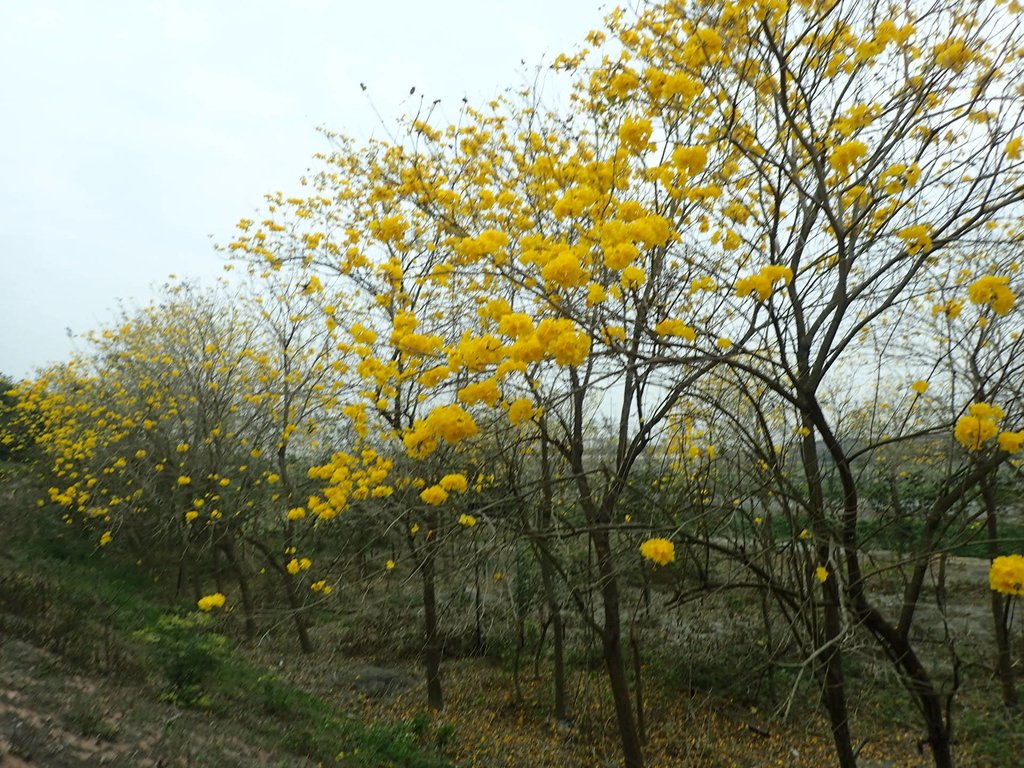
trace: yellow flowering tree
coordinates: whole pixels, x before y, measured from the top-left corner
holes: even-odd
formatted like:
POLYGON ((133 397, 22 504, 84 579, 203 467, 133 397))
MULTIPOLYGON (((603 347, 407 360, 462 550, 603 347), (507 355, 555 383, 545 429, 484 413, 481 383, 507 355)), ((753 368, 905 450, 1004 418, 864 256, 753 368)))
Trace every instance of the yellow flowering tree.
POLYGON ((282 575, 282 587, 304 651, 313 649, 301 610, 307 598, 285 566, 296 546, 314 532, 297 524, 298 489, 290 477, 297 462, 304 480, 322 432, 331 433, 342 414, 332 415, 341 381, 333 364, 337 351, 329 334, 307 332, 307 294, 296 286, 290 303, 283 293, 267 298, 204 291, 185 284, 168 287, 163 302, 124 316, 120 325, 91 335, 79 361, 52 369, 23 386, 20 410, 33 426, 35 441, 48 457, 53 480, 48 495, 69 523, 82 523, 97 535, 100 546, 127 544, 153 568, 174 563, 178 593, 190 587, 199 595, 201 574, 212 573, 222 594, 228 572, 238 584, 248 635, 255 636, 256 593, 252 583, 254 556, 263 559, 282 575))
MULTIPOLYGON (((491 425, 528 426, 565 471, 558 490, 578 510, 595 557, 601 640, 626 765, 643 765, 642 741, 623 664, 621 568, 638 544, 622 534, 621 502, 640 468, 686 432, 686 405, 714 411, 729 445, 741 446, 756 463, 741 479, 759 490, 749 503, 760 520, 785 503, 804 590, 791 608, 806 631, 806 660, 819 675, 840 766, 856 765, 842 660, 854 627, 863 628, 906 681, 922 716, 935 764, 951 766, 950 729, 935 680, 911 638, 915 607, 936 531, 1007 457, 989 451, 1013 444, 1018 406, 1000 399, 1006 419, 964 409, 965 402, 988 403, 989 390, 953 391, 946 412, 925 425, 900 419, 930 394, 909 385, 934 369, 955 370, 970 357, 947 333, 936 345, 911 344, 911 335, 929 322, 953 322, 967 304, 979 313, 977 328, 990 330, 1014 314, 1013 280, 994 262, 969 281, 955 272, 979 253, 1009 249, 1019 237, 1022 188, 1019 30, 1016 9, 979 1, 966 8, 868 7, 742 0, 718 5, 651 4, 634 17, 617 10, 582 49, 555 62, 574 82, 567 114, 551 114, 528 100, 497 99, 482 109, 467 108, 458 125, 436 127, 427 112, 410 119, 400 140, 357 148, 341 139, 301 198, 273 197, 263 225, 246 222, 231 250, 274 271, 285 261, 344 278, 354 299, 352 341, 363 386, 355 423, 376 434, 390 457, 440 461, 417 496, 426 509, 442 509, 451 493, 437 482, 456 460, 448 452, 491 425), (965 447, 930 501, 901 616, 881 609, 863 561, 863 448, 852 448, 842 406, 868 402, 863 430, 873 447, 914 440, 917 431, 951 434, 965 447), (880 398, 897 389, 907 398, 895 409, 880 398), (602 423, 611 425, 609 442, 594 441, 602 423), (737 413, 753 414, 754 428, 738 422, 737 413), (872 381, 857 373, 872 359, 872 381), (849 397, 851 386, 876 393, 849 397)), ((734 547, 731 553, 781 600, 788 588, 734 547)), ((736 509, 728 489, 694 495, 692 503, 736 509)), ((650 529, 651 540, 687 533, 650 529)))

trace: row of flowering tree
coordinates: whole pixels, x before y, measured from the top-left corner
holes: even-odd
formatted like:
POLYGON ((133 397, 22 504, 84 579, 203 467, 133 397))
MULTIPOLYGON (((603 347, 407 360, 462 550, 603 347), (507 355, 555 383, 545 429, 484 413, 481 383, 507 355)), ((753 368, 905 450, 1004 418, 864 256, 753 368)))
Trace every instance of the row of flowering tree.
MULTIPOLYGON (((540 499, 553 482, 595 555, 599 613, 582 612, 601 640, 627 765, 642 764, 641 738, 623 655, 622 578, 631 550, 617 509, 638 467, 664 462, 672 444, 686 444, 669 471, 692 482, 681 461, 716 456, 715 441, 749 464, 740 489, 717 471, 687 510, 664 508, 658 515, 663 531, 743 563, 745 575, 769 591, 820 681, 841 765, 856 764, 843 669, 845 647, 866 632, 898 673, 919 708, 936 765, 951 765, 951 689, 941 682, 957 661, 924 658, 914 624, 930 561, 973 522, 973 501, 987 499, 998 470, 1020 448, 1021 413, 1015 381, 1019 329, 1011 280, 1016 272, 1022 188, 1019 8, 1003 4, 893 5, 882 10, 838 2, 651 5, 634 19, 616 11, 586 49, 557 62, 576 76, 569 113, 550 113, 529 98, 499 100, 446 129, 416 115, 402 141, 356 149, 343 142, 311 184, 312 194, 274 211, 281 238, 245 233, 232 248, 283 254, 299 221, 319 239, 305 263, 367 288, 366 307, 379 310, 386 355, 374 358, 378 385, 413 392, 422 415, 387 421, 413 461, 477 434, 477 420, 530 424, 530 439, 559 469, 519 476, 540 499), (879 571, 864 558, 865 485, 876 487, 881 464, 896 464, 902 445, 930 456, 937 469, 908 558, 901 609, 887 613, 879 601, 879 571), (728 527, 686 525, 698 516, 722 520, 745 514, 767 525, 784 516, 793 542, 782 553, 728 527), (611 422, 611 440, 593 439, 597 414, 611 422)), ((899 511, 902 470, 890 474, 891 509, 899 511)), ((582 594, 563 563, 552 563, 575 598, 582 594)), ((371 404, 374 418, 387 418, 394 402, 371 404)), ((995 542, 998 512, 988 504, 988 528, 995 542)), ((441 506, 445 496, 428 488, 422 501, 441 506)))
MULTIPOLYGON (((817 679, 840 766, 857 765, 845 667, 864 639, 897 673, 915 704, 936 766, 952 766, 953 707, 961 666, 955 631, 941 654, 930 653, 920 613, 946 610, 939 590, 927 590, 931 564, 981 529, 994 560, 1001 554, 998 491, 1024 441, 1019 362, 1022 326, 1016 294, 1024 176, 1019 6, 1000 2, 864 5, 844 2, 746 0, 722 4, 654 3, 633 17, 616 10, 580 51, 558 58, 556 68, 572 82, 568 107, 549 111, 530 90, 463 112, 457 125, 437 125, 429 110, 408 119, 399 138, 359 147, 340 137, 297 197, 271 196, 260 220, 243 220, 227 251, 247 268, 263 296, 192 321, 189 299, 98 339, 89 371, 72 365, 46 375, 22 395, 58 477, 51 500, 106 525, 100 541, 140 528, 180 552, 220 552, 235 571, 243 602, 249 603, 239 541, 278 574, 304 649, 312 649, 305 609, 333 580, 314 554, 331 519, 356 507, 376 538, 403 550, 421 585, 423 653, 429 703, 443 707, 440 598, 489 551, 523 545, 534 559, 553 640, 554 713, 566 717, 566 622, 570 615, 600 646, 626 766, 643 766, 644 721, 640 632, 628 607, 652 567, 678 607, 711 590, 744 589, 764 598, 766 633, 781 625, 804 668, 817 679), (905 525, 905 545, 897 560, 876 558, 872 529, 905 525), (885 601, 892 571, 901 578, 898 605, 885 601)), ((991 592, 999 677, 1006 703, 1017 700, 1007 622, 1009 599, 1022 592, 1020 563, 998 559, 991 592)))
MULTIPOLYGON (((418 296, 425 284, 455 287, 460 299, 476 296, 479 317, 400 354, 428 361, 432 375, 420 382, 445 408, 503 408, 513 420, 529 412, 540 442, 564 464, 564 481, 596 556, 601 615, 596 616, 627 764, 641 764, 640 736, 625 675, 620 608, 622 553, 616 551, 617 505, 644 456, 671 443, 673 429, 721 413, 722 440, 755 461, 763 473, 749 503, 762 520, 785 514, 797 542, 783 580, 731 543, 709 542, 742 561, 772 591, 820 678, 841 765, 855 764, 843 673, 844 646, 855 631, 865 630, 901 675, 922 713, 936 764, 950 764, 950 707, 914 641, 914 620, 930 558, 971 521, 967 510, 1019 445, 1014 363, 1018 336, 1012 288, 1022 191, 1017 9, 998 5, 892 7, 887 15, 841 3, 651 6, 635 19, 610 16, 611 54, 603 53, 604 33, 589 37, 602 58, 581 51, 558 62, 579 75, 569 114, 546 114, 538 103, 497 102, 448 129, 413 119, 406 140, 354 153, 348 146, 326 159, 328 170, 313 183, 325 205, 325 247, 333 227, 344 226, 348 258, 312 260, 347 276, 385 272, 398 296, 418 296), (863 466, 883 456, 882 449, 954 431, 962 450, 940 450, 941 478, 935 485, 911 559, 901 610, 891 617, 881 610, 861 537, 863 466), (598 444, 587 432, 598 410, 612 411, 613 440, 598 444), (851 424, 850 402, 865 404, 871 418, 851 424)), ((414 459, 424 452, 417 421, 402 438, 414 459)))
POLYGON ((17 418, 41 450, 52 479, 45 502, 56 505, 68 524, 85 524, 101 547, 121 543, 157 570, 169 570, 177 592, 205 589, 200 582, 212 571, 221 595, 228 577, 237 585, 248 636, 257 632, 254 572, 277 573, 286 613, 293 619, 302 649, 312 650, 305 614, 306 605, 330 587, 303 549, 315 535, 310 521, 327 521, 349 505, 350 498, 366 497, 387 473, 387 461, 371 453, 355 454, 340 472, 351 480, 352 488, 323 499, 300 495, 312 486, 304 467, 296 479, 296 466, 309 466, 329 442, 343 456, 337 434, 345 367, 333 333, 324 324, 320 296, 308 285, 280 282, 269 297, 177 285, 167 288, 160 302, 133 312, 125 311, 118 326, 88 336, 77 359, 42 372, 36 379, 17 388, 17 418))

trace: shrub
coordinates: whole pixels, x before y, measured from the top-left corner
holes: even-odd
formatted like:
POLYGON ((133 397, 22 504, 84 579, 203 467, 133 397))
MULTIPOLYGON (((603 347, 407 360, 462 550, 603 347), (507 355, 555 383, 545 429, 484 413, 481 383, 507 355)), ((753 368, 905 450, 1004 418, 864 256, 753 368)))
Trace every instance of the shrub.
POLYGON ((209 706, 209 700, 203 691, 203 685, 219 672, 230 652, 229 644, 225 637, 210 631, 212 620, 204 614, 190 614, 185 616, 171 615, 161 615, 154 625, 137 633, 137 637, 150 646, 154 662, 162 672, 169 686, 163 698, 183 706, 209 706))

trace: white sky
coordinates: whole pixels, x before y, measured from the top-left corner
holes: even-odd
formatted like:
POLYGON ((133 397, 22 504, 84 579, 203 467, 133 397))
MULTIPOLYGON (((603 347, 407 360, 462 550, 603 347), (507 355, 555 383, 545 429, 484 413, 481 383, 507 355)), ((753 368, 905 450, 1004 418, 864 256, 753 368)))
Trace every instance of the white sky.
POLYGON ((603 17, 602 0, 449 0, 415 1, 282 0, 278 2, 99 0, 0 0, 0 312, 0 372, 19 379, 38 366, 70 356, 73 346, 64 329, 79 333, 112 323, 118 299, 144 303, 170 273, 211 281, 223 266, 210 241, 228 242, 238 219, 261 207, 264 192, 295 190, 314 153, 328 148, 317 125, 361 139, 383 132, 373 108, 387 121, 441 97, 443 114, 454 120, 463 95, 479 104, 509 86, 521 86, 538 65, 571 48, 603 17))

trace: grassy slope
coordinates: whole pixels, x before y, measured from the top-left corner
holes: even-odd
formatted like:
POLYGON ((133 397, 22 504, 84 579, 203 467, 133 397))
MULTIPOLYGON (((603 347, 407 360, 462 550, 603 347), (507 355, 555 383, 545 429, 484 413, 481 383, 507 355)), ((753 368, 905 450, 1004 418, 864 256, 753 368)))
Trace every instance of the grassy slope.
POLYGON ((291 766, 326 765, 442 768, 450 763, 424 743, 422 725, 416 722, 394 725, 364 724, 349 710, 288 683, 227 642, 213 657, 202 656, 203 642, 218 637, 202 625, 186 636, 183 644, 156 630, 161 616, 189 610, 167 605, 144 570, 104 552, 102 556, 74 531, 24 505, 27 481, 20 466, 0 466, 0 751, 28 766, 145 765, 291 766), (154 651, 186 661, 186 666, 209 663, 211 675, 189 691, 174 690, 159 670, 154 651))

